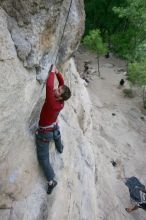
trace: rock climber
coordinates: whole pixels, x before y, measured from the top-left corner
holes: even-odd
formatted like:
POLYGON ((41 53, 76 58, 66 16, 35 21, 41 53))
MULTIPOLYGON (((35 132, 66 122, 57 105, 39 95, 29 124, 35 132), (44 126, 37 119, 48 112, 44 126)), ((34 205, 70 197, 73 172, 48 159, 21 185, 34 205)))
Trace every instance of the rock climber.
POLYGON ((57 184, 57 181, 54 179, 55 175, 54 171, 50 163, 49 156, 49 144, 51 140, 54 140, 56 149, 59 153, 63 153, 63 145, 61 140, 61 136, 57 120, 60 111, 63 109, 64 105, 64 101, 68 100, 71 96, 71 92, 69 88, 65 85, 64 84, 64 80, 61 73, 58 70, 54 65, 52 65, 52 69, 50 73, 46 82, 46 98, 40 114, 39 125, 39 126, 36 132, 36 139, 37 155, 39 163, 43 170, 45 175, 48 182, 48 187, 47 192, 49 195, 57 184), (55 76, 56 76, 59 84, 57 89, 54 89, 54 84, 55 76))
POLYGON ((133 177, 128 178, 124 178, 125 185, 128 187, 130 195, 131 203, 131 207, 125 209, 126 211, 130 213, 131 212, 138 209, 139 208, 141 208, 146 211, 146 189, 144 185, 139 181, 139 179, 133 176, 133 177))

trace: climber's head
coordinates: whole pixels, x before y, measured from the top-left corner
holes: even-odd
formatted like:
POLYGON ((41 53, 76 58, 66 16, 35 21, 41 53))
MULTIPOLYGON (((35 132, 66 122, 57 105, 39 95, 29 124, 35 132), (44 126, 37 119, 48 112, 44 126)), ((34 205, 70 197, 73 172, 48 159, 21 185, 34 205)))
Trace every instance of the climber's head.
POLYGON ((54 90, 55 96, 57 99, 58 100, 59 100, 62 101, 60 100, 64 101, 68 100, 71 96, 71 92, 68 86, 64 85, 63 86, 59 86, 58 88, 54 90))

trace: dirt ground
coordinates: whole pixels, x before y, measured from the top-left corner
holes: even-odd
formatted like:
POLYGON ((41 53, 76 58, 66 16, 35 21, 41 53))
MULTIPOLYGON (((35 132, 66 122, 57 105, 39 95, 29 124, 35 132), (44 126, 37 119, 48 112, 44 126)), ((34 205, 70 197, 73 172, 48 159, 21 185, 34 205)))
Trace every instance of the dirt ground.
MULTIPOLYGON (((99 178, 104 179, 104 181, 108 180, 110 186, 114 186, 113 193, 120 192, 120 198, 119 203, 123 204, 123 210, 125 205, 128 205, 129 199, 129 195, 125 196, 124 193, 129 191, 124 191, 126 187, 120 183, 121 177, 137 176, 146 186, 146 177, 145 172, 146 162, 145 158, 146 152, 146 110, 144 110, 142 100, 142 93, 140 89, 134 88, 134 97, 132 98, 126 97, 123 92, 123 89, 129 89, 130 85, 126 79, 126 66, 125 62, 116 57, 111 54, 109 58, 101 57, 100 60, 100 69, 101 75, 99 78, 97 70, 98 68, 96 55, 81 47, 77 52, 75 56, 78 70, 82 78, 84 78, 92 103, 93 133, 92 140, 97 147, 94 152, 98 155, 98 166, 97 166, 99 178), (84 65, 86 61, 89 68, 88 70, 89 74, 84 74, 84 65), (118 86, 121 79, 125 80, 124 86, 118 86), (117 166, 113 167, 111 161, 115 161, 117 166), (104 177, 102 176, 104 171, 104 177)), ((132 216, 126 213, 120 215, 128 216, 128 219, 146 220, 145 214, 138 209, 132 216)), ((101 194, 100 202, 104 198, 101 194)), ((106 204, 101 204, 101 208, 103 206, 106 204)), ((123 219, 121 216, 117 219, 123 219)), ((117 210, 122 213, 121 209, 117 210)), ((107 219, 113 219, 112 218, 105 218, 107 219)), ((100 181, 98 183, 100 186, 100 181)))

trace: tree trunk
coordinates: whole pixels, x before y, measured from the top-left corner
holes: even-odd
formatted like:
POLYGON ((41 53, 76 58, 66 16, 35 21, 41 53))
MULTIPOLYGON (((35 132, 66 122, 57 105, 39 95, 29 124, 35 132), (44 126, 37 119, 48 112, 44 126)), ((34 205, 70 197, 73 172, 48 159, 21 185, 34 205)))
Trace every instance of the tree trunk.
POLYGON ((146 110, 146 86, 143 86, 143 105, 146 110))
POLYGON ((98 75, 100 78, 100 67, 99 56, 97 55, 98 67, 98 75))

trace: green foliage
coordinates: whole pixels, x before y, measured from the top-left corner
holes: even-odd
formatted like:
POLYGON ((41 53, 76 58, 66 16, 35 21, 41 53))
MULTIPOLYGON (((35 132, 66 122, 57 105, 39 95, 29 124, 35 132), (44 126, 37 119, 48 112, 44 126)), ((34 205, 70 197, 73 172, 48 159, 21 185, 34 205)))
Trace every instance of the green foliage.
POLYGON ((140 58, 140 54, 144 56, 145 50, 144 51, 144 46, 136 44, 136 40, 134 36, 135 34, 135 32, 131 27, 124 32, 118 32, 112 35, 111 34, 112 50, 116 53, 121 57, 131 62, 132 62, 137 59, 140 58), (141 46, 141 50, 140 48, 141 46))
POLYGON ((88 35, 84 37, 83 42, 83 43, 86 47, 92 51, 96 52, 98 56, 99 56, 106 53, 107 51, 107 49, 106 44, 103 43, 100 32, 97 28, 96 30, 94 30, 90 31, 88 35))
POLYGON ((137 59, 137 52, 140 44, 141 45, 146 39, 146 10, 145 12, 146 6, 146 1, 144 0, 126 0, 126 5, 123 7, 113 7, 113 10, 119 17, 124 19, 125 23, 122 30, 118 33, 121 35, 122 39, 119 36, 119 43, 122 47, 123 41, 123 37, 125 43, 124 48, 127 44, 127 49, 126 51, 124 50, 120 52, 123 56, 124 58, 128 56, 129 60, 134 61, 137 59))
POLYGON ((145 109, 146 107, 146 59, 144 60, 139 61, 141 62, 137 62, 129 64, 128 69, 128 80, 132 82, 132 83, 141 87, 143 87, 143 105, 145 109))
POLYGON ((119 1, 113 0, 84 0, 85 4, 86 19, 85 34, 85 35, 89 33, 90 30, 98 28, 101 30, 101 33, 104 38, 108 38, 109 33, 113 33, 115 29, 117 29, 122 21, 122 20, 118 15, 113 12, 112 8, 115 6, 120 6, 124 5, 125 0, 117 0, 119 1))
POLYGON ((90 50, 94 52, 96 52, 97 56, 98 64, 98 74, 100 78, 99 58, 99 56, 105 54, 107 51, 107 47, 105 43, 103 43, 101 36, 100 30, 96 29, 95 30, 91 30, 88 35, 84 37, 83 42, 84 45, 90 50))
POLYGON ((146 85, 146 59, 143 61, 139 62, 135 62, 128 65, 128 80, 132 82, 134 84, 141 86, 146 85))
POLYGON ((100 29, 102 38, 108 45, 109 50, 113 49, 112 50, 117 53, 122 57, 130 61, 134 61, 140 58, 140 54, 139 45, 141 45, 145 42, 146 38, 146 0, 92 0, 94 1, 89 0, 85 0, 86 22, 85 35, 88 35, 90 30, 96 29, 100 29))
POLYGON ((113 11, 117 14, 118 14, 120 18, 123 18, 128 19, 128 20, 133 26, 141 28, 140 26, 144 24, 146 17, 145 8, 146 10, 146 1, 144 0, 126 0, 126 5, 123 7, 113 7, 113 11), (138 23, 137 25, 137 21, 140 21, 139 25, 138 23))
POLYGON ((140 44, 137 49, 135 53, 135 60, 139 62, 142 61, 146 60, 146 44, 140 44))

